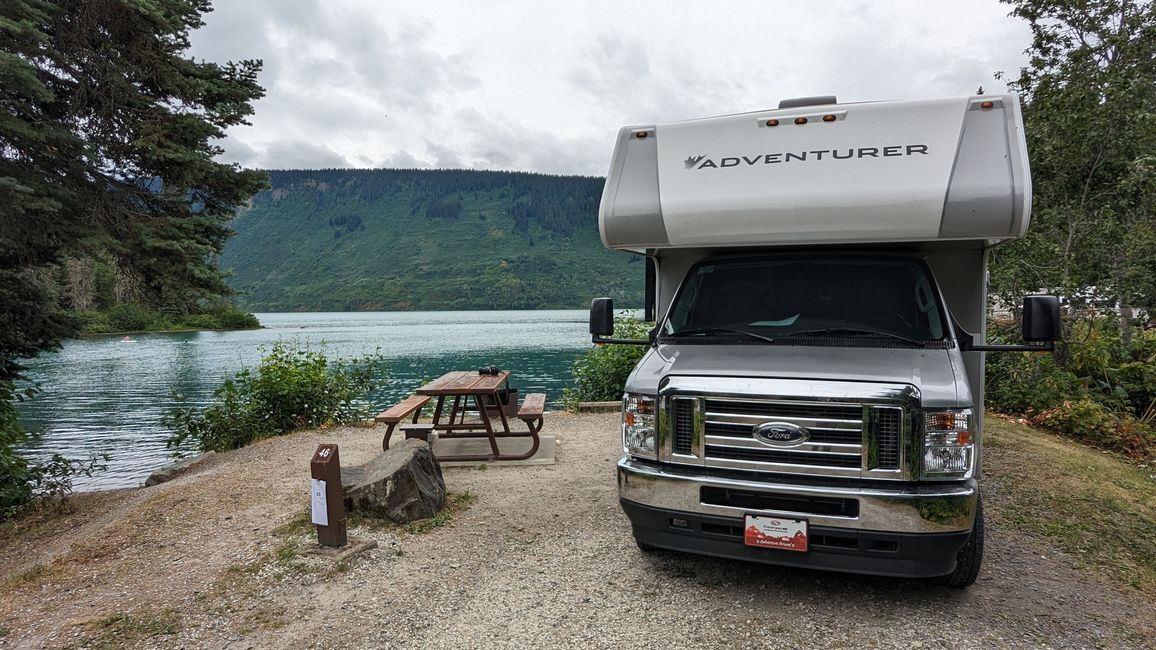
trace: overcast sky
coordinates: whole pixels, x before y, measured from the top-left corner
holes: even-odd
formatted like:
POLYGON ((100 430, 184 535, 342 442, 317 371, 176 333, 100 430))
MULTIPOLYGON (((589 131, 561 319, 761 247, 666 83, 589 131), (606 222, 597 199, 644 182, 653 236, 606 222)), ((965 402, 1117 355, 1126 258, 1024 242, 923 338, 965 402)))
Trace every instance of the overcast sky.
POLYGON ((262 58, 266 97, 256 102, 251 126, 235 128, 224 142, 225 160, 259 168, 382 167, 510 169, 552 173, 605 175, 616 129, 627 124, 645 124, 774 107, 784 97, 836 94, 841 102, 971 94, 980 84, 989 92, 1003 92, 1006 86, 992 77, 996 70, 1014 72, 1025 63, 1030 34, 1024 22, 1008 17, 1009 7, 990 0, 897 0, 808 2, 623 2, 472 1, 296 0, 217 0, 205 27, 193 34, 192 56, 214 61, 262 58))

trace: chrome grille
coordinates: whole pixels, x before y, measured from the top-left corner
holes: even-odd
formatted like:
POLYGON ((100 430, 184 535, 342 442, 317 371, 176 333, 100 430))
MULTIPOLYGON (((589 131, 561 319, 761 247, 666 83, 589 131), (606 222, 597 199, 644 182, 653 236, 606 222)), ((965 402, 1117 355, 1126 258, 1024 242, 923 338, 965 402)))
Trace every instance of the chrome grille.
MULTIPOLYGON (((862 466, 863 438, 863 406, 859 404, 838 403, 824 404, 755 400, 723 399, 705 399, 704 432, 705 436, 704 459, 707 465, 773 470, 782 466, 836 468, 858 473, 862 466), (756 439, 752 431, 756 425, 771 421, 791 423, 807 429, 810 437, 806 442, 792 447, 772 447, 756 439)), ((679 419, 677 414, 674 428, 678 431, 679 419)))
POLYGON ((690 454, 693 442, 694 426, 694 413, 695 399, 673 399, 673 417, 674 421, 673 434, 673 453, 690 454))
POLYGON ((874 412, 874 431, 876 438, 876 460, 875 467, 882 469, 899 469, 902 410, 898 408, 876 408, 874 412))
POLYGON ((840 454, 812 453, 793 451, 784 451, 765 449, 756 449, 715 446, 707 444, 706 453, 708 457, 724 459, 830 467, 840 467, 859 468, 861 464, 860 455, 840 454))
MULTIPOLYGON (((686 465, 694 465, 721 470, 742 470, 771 473, 901 481, 915 478, 909 466, 918 440, 913 438, 913 427, 921 420, 920 393, 915 387, 901 384, 790 379, 676 376, 666 378, 660 390, 658 461, 686 465), (762 434, 755 436, 756 426, 774 423, 793 425, 807 430, 806 440, 776 444, 762 434)), ((769 436, 776 426, 764 428, 769 436)))
POLYGON ((861 406, 857 404, 801 404, 786 402, 769 402, 741 400, 707 399, 706 404, 708 411, 720 411, 756 415, 768 415, 778 417, 822 418, 836 418, 859 419, 861 415, 861 406))

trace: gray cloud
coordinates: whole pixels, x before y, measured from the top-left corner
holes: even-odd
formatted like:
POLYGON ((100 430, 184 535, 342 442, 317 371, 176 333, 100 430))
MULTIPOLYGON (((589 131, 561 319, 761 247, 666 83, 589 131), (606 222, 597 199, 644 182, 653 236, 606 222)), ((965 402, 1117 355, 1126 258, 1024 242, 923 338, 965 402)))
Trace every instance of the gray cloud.
POLYGON ((262 167, 281 169, 322 168, 346 168, 354 166, 344 156, 327 146, 315 142, 296 140, 279 140, 260 144, 259 160, 263 161, 262 167))
POLYGON ((419 159, 409 152, 404 150, 399 150, 392 153, 373 166, 379 168, 399 168, 404 169, 423 168, 427 168, 431 166, 429 162, 424 160, 419 159))
POLYGON ((261 152, 246 143, 238 137, 230 137, 223 142, 217 143, 224 148, 225 152, 221 157, 222 160, 232 163, 237 163, 245 167, 253 167, 258 166, 261 152))
POLYGON ((213 61, 262 58, 267 96, 256 103, 252 126, 233 129, 224 145, 227 160, 260 167, 386 166, 518 169, 556 173, 604 174, 617 128, 625 124, 675 120, 770 107, 783 97, 835 93, 844 101, 967 94, 982 82, 990 93, 1005 89, 991 77, 995 69, 1013 71, 1022 64, 1030 36, 1022 22, 1007 17, 1006 7, 993 0, 900 1, 828 5, 775 5, 774 12, 755 0, 712 3, 594 0, 579 4, 543 6, 526 0, 493 3, 411 3, 359 0, 220 0, 205 27, 194 34, 191 55, 213 61))

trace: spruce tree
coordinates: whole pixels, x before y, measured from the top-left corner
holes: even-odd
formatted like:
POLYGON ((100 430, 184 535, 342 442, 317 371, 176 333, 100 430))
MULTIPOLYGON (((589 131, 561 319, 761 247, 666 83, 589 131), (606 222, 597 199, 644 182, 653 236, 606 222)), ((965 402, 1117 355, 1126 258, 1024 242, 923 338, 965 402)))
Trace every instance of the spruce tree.
POLYGON ((222 151, 216 142, 228 127, 244 123, 263 90, 256 81, 261 64, 256 59, 218 64, 188 57, 189 35, 211 9, 208 0, 6 0, 0 4, 0 457, 1 482, 10 483, 19 466, 8 448, 16 436, 12 402, 20 361, 57 345, 77 327, 60 305, 51 275, 65 257, 102 257, 134 279, 139 300, 149 306, 188 312, 201 300, 229 293, 215 259, 229 233, 227 225, 236 208, 265 186, 264 174, 213 160, 222 151))

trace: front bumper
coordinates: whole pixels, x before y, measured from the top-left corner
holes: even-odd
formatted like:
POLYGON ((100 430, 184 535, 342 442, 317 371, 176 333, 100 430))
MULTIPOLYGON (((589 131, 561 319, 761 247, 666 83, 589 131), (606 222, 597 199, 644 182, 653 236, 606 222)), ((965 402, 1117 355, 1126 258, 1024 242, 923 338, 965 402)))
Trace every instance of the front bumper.
POLYGON ((758 481, 741 473, 657 463, 626 457, 618 462, 619 497, 637 539, 657 547, 760 562, 863 573, 915 577, 941 576, 953 571, 956 553, 968 539, 974 520, 978 492, 975 480, 944 484, 897 484, 890 486, 843 480, 841 485, 813 483, 801 478, 778 479, 762 476, 758 481), (744 514, 774 515, 808 520, 810 543, 807 553, 749 547, 743 543, 744 514))

